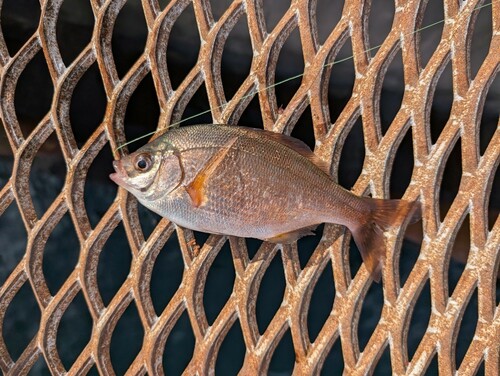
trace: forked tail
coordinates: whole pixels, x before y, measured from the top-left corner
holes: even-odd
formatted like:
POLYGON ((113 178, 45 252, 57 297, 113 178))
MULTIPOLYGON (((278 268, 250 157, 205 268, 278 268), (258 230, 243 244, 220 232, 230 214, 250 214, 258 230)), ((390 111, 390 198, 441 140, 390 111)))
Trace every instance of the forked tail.
POLYGON ((417 221, 421 218, 421 211, 420 204, 417 200, 412 202, 401 200, 391 200, 367 198, 362 198, 370 206, 370 214, 361 218, 361 224, 351 231, 355 242, 360 251, 361 255, 366 266, 372 277, 376 282, 380 282, 382 267, 385 259, 386 251, 386 247, 383 234, 387 229, 395 224, 402 223, 405 218, 409 217, 409 223, 413 223, 417 221))

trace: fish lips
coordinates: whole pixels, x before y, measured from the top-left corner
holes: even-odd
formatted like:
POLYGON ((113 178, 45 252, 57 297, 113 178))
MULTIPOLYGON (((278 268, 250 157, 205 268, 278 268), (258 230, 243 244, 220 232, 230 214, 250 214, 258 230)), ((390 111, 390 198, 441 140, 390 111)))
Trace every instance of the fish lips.
POLYGON ((122 179, 127 176, 127 175, 120 160, 116 160, 114 161, 113 162, 113 167, 115 171, 115 172, 110 174, 109 177, 112 181, 114 181, 117 185, 125 187, 127 183, 122 179))

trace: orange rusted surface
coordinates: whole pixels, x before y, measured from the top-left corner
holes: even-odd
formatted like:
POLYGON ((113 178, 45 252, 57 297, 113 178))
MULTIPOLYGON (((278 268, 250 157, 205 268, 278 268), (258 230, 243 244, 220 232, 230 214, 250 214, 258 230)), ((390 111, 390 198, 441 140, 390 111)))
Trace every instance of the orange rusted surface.
MULTIPOLYGON (((194 353, 184 373, 188 375, 213 373, 220 346, 233 323, 239 321, 246 349, 241 375, 266 373, 273 353, 286 331, 290 329, 295 355, 294 375, 318 374, 334 343, 341 341, 345 375, 371 373, 388 346, 393 374, 422 374, 436 356, 440 373, 473 375, 483 363, 486 375, 497 375, 500 368, 500 309, 495 298, 500 257, 500 222, 497 217, 488 229, 488 202, 500 160, 500 130, 498 123, 482 155, 479 151, 479 128, 485 99, 500 68, 500 2, 444 0, 444 20, 440 41, 424 67, 419 56, 420 33, 427 0, 395 0, 392 27, 379 48, 371 50, 368 33, 371 0, 346 0, 339 20, 322 44, 317 40, 316 1, 294 0, 272 30, 267 29, 261 0, 235 0, 216 21, 209 0, 141 0, 148 31, 146 48, 123 78, 118 76, 111 44, 112 32, 125 0, 89 0, 95 20, 92 39, 70 65, 64 63, 58 48, 56 26, 63 0, 40 0, 41 16, 37 30, 13 57, 0 37, 0 114, 14 158, 13 174, 0 191, 0 216, 12 205, 18 206, 28 237, 25 254, 0 288, 0 321, 2 325, 10 304, 23 285, 30 285, 41 312, 40 329, 15 362, 0 335, 0 368, 4 374, 26 374, 42 356, 52 374, 86 374, 94 365, 102 375, 115 374, 109 353, 111 337, 118 321, 130 303, 136 306, 144 332, 143 344, 127 374, 164 374, 161 360, 167 338, 182 313, 187 311, 195 339, 194 353), (98 152, 107 147, 115 149, 125 141, 124 118, 129 100, 148 73, 153 79, 160 108, 159 130, 181 120, 186 105, 201 85, 205 85, 214 123, 236 123, 253 98, 258 98, 265 129, 291 134, 306 107, 311 111, 317 153, 336 174, 344 141, 358 119, 362 120, 366 158, 353 190, 359 194, 371 192, 374 197, 388 197, 393 160, 403 137, 411 132, 414 164, 410 183, 403 198, 422 201, 423 210, 423 238, 419 257, 402 287, 398 268, 405 223, 385 235, 391 251, 383 272, 384 301, 381 317, 363 352, 359 349, 357 329, 363 300, 372 282, 363 265, 352 279, 348 259, 348 236, 338 226, 325 226, 323 237, 304 268, 300 267, 297 245, 280 247, 265 242, 250 260, 244 240, 211 235, 201 248, 193 247, 193 233, 162 220, 147 239, 138 218, 136 201, 121 189, 97 225, 91 226, 83 201, 86 175, 98 152), (43 52, 55 92, 50 110, 30 133, 23 132, 16 115, 14 92, 21 73, 38 52, 43 52), (81 77, 96 62, 107 99, 105 118, 81 147, 75 141, 68 113, 73 93, 81 77), (29 190, 30 167, 38 151, 51 134, 56 136, 68 170, 62 190, 45 212, 37 214, 29 190), (80 244, 79 261, 60 289, 52 296, 41 270, 45 243, 63 216, 69 213, 80 244), (183 11, 192 4, 201 42, 197 63, 174 91, 165 58, 171 29, 183 11), (100 253, 112 232, 122 222, 132 253, 131 272, 107 305, 101 297, 96 276, 100 253), (225 43, 235 23, 246 18, 253 50, 251 70, 232 99, 225 96, 220 67, 225 43), (89 341, 70 368, 65 368, 56 348, 59 322, 76 295, 82 292, 94 326, 89 341), (185 266, 181 284, 160 315, 156 314, 150 292, 151 275, 157 255, 171 236, 178 238, 185 266), (203 308, 203 291, 208 272, 225 241, 230 243, 235 273, 233 292, 211 326, 203 308), (274 86, 276 64, 284 43, 295 28, 299 30, 305 68, 297 91, 284 109, 277 103, 274 86), (262 335, 256 322, 256 302, 262 277, 276 254, 281 253, 286 284, 283 302, 262 335), (355 73, 353 94, 335 121, 329 117, 328 85, 332 68, 344 43, 351 43, 355 73), (314 342, 308 337, 307 318, 311 296, 320 275, 331 264, 336 292, 332 310, 314 342), (380 114, 380 97, 388 66, 399 52, 403 58, 404 94, 399 110, 383 135, 380 114), (449 119, 435 142, 430 139, 430 109, 438 81, 446 65, 451 62, 453 82, 453 103, 449 119), (489 49, 475 76, 471 78, 469 53, 475 18, 483 5, 491 7, 492 31, 489 49), (443 221, 439 212, 439 190, 448 155, 460 141, 462 170, 460 187, 443 221), (470 244, 467 264, 453 292, 448 291, 447 271, 454 240, 467 214, 470 219, 470 244), (430 322, 413 356, 409 359, 406 340, 415 305, 427 281, 431 292, 430 322), (473 339, 459 367, 455 360, 455 348, 464 311, 476 290, 478 299, 478 321, 473 339)), ((8 252, 10 244, 3 244, 0 252, 8 252)))

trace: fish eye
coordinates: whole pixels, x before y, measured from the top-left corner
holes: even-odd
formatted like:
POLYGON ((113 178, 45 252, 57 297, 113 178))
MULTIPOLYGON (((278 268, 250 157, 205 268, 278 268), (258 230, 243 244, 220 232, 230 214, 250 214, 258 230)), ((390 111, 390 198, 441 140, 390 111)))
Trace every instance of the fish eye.
POLYGON ((139 171, 144 172, 150 169, 153 163, 152 164, 152 159, 150 155, 145 153, 141 154, 140 154, 135 158, 134 163, 134 165, 135 169, 139 171))

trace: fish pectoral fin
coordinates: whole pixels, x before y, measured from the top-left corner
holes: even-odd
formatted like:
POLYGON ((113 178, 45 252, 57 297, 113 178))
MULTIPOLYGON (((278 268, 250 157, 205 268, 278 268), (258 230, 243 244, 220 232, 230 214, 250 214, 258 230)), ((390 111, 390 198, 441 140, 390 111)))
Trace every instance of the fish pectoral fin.
POLYGON ((264 240, 272 243, 288 244, 298 240, 299 239, 306 236, 315 235, 314 231, 318 225, 313 225, 315 226, 310 226, 289 232, 283 233, 270 238, 264 240))
POLYGON ((197 189, 197 187, 191 184, 187 186, 185 186, 186 193, 187 192, 191 199, 193 206, 198 207, 202 206, 206 201, 206 197, 201 189, 197 189))
POLYGON ((205 192, 204 192, 207 180, 211 177, 217 168, 224 159, 237 139, 237 136, 232 138, 219 150, 213 155, 197 174, 193 180, 189 184, 185 186, 185 191, 189 194, 194 207, 199 207, 205 204, 207 199, 205 192))

